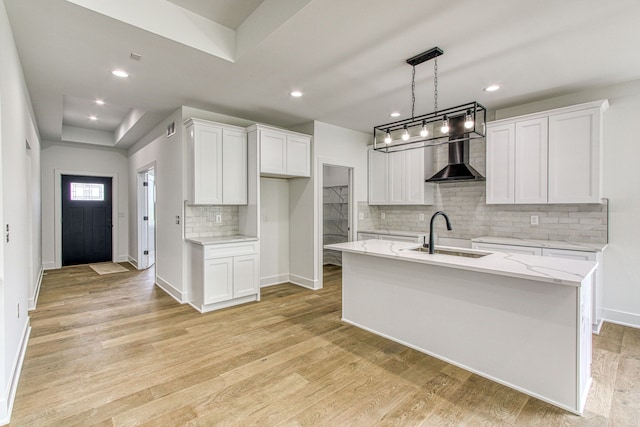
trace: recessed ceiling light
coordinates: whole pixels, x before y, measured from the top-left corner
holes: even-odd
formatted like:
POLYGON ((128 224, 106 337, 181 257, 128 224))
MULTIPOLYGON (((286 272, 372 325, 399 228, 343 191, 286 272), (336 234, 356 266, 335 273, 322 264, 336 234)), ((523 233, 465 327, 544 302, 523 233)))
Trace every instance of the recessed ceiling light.
POLYGON ((105 104, 104 100, 100 99, 96 99, 95 102, 98 105, 103 105, 105 104))
POLYGON ((502 86, 498 84, 494 84, 489 86, 485 88, 484 87, 484 91, 489 92, 491 92, 499 90, 502 86))
POLYGON ((300 97, 304 94, 302 92, 298 90, 295 90, 290 93, 290 95, 293 97, 300 97))
POLYGON ((391 117, 399 117, 400 115, 400 113, 398 112, 393 112, 388 115, 391 117))
POLYGON ((93 121, 97 121, 98 119, 98 117, 94 115, 90 115, 89 118, 89 120, 93 121))
POLYGON ((123 78, 129 77, 129 74, 126 72, 122 70, 117 69, 112 71, 112 74, 115 76, 123 78))

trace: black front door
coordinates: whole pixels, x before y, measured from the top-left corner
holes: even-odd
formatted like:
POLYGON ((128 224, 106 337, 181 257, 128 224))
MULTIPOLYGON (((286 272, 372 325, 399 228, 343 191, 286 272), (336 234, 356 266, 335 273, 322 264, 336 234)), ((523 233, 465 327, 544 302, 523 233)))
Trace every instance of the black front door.
POLYGON ((62 266, 111 261, 112 259, 112 178, 105 177, 61 175, 62 193, 62 266))

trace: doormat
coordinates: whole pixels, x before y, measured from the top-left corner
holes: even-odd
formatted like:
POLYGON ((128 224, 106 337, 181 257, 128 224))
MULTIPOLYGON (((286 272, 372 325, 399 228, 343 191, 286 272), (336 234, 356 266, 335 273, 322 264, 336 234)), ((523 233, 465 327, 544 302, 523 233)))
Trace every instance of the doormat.
POLYGON ((119 264, 106 262, 107 263, 91 264, 88 266, 98 274, 103 275, 124 272, 130 271, 119 264))

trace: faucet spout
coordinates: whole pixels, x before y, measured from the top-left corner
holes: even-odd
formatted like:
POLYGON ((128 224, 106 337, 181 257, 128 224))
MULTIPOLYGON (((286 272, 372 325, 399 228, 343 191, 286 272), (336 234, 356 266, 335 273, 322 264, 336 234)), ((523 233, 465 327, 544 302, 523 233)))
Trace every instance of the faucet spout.
POLYGON ((447 229, 450 231, 452 228, 450 221, 447 215, 444 211, 438 211, 433 214, 430 220, 429 239, 429 244, 428 248, 429 250, 429 254, 434 254, 435 245, 434 242, 434 231, 433 233, 434 225, 434 221, 437 216, 443 216, 446 222, 447 229))

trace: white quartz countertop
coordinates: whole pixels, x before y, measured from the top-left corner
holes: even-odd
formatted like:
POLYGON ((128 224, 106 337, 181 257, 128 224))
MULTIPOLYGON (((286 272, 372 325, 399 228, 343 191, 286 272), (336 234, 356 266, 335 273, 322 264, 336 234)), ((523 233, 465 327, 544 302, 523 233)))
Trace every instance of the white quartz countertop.
POLYGON ((371 230, 358 230, 358 233, 378 234, 383 235, 393 235, 402 236, 415 237, 419 237, 423 235, 429 234, 428 231, 419 232, 417 231, 400 230, 378 229, 371 230))
POLYGON ((229 243, 238 242, 253 241, 257 241, 259 238, 255 237, 241 235, 233 235, 229 236, 207 237, 184 239, 188 242, 201 245, 209 245, 229 243))
POLYGON ((480 243, 497 244, 531 247, 537 247, 553 249, 560 249, 580 251, 591 252, 597 252, 605 250, 608 244, 604 243, 584 243, 564 241, 539 240, 531 239, 522 239, 514 238, 496 237, 482 236, 484 237, 473 238, 472 242, 480 243))
POLYGON ((561 258, 502 253, 436 246, 437 249, 462 250, 466 252, 489 253, 489 255, 479 258, 473 258, 451 255, 425 253, 409 250, 420 246, 414 243, 370 239, 372 240, 356 241, 326 245, 325 248, 341 251, 394 259, 402 261, 421 263, 432 265, 526 279, 563 285, 580 286, 583 279, 594 272, 597 262, 573 260, 561 258))

